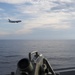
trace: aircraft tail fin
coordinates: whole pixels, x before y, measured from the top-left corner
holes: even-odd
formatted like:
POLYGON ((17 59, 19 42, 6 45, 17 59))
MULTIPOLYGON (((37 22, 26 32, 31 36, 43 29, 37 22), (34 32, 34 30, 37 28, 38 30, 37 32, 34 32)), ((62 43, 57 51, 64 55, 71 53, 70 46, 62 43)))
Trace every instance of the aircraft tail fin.
POLYGON ((10 19, 7 20, 10 22, 10 19))

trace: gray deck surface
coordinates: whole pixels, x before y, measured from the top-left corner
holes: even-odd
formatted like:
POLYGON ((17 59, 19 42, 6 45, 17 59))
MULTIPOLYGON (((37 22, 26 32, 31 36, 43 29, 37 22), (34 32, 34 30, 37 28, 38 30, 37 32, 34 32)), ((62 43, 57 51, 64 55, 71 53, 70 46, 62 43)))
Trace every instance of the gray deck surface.
POLYGON ((70 71, 60 72, 60 75, 75 75, 75 69, 74 71, 70 71))

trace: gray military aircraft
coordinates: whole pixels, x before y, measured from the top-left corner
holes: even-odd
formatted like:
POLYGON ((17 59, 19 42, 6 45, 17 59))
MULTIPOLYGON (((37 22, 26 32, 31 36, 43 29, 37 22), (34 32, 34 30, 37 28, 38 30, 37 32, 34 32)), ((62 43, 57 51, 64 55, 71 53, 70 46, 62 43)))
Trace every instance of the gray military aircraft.
POLYGON ((10 23, 17 23, 21 22, 21 20, 11 21, 13 20, 8 19, 10 23))

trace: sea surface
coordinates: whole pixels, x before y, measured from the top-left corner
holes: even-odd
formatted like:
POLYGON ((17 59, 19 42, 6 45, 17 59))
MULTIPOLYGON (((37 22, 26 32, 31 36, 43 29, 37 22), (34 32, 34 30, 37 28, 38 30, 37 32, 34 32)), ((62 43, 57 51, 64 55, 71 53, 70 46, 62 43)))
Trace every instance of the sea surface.
POLYGON ((57 71, 61 70, 65 70, 70 69, 68 70, 75 69, 75 40, 36 40, 38 41, 34 40, 0 40, 0 75, 5 75, 9 74, 14 71, 15 72, 16 70, 18 61, 23 58, 28 58, 28 53, 34 51, 38 51, 38 52, 43 54, 43 56, 47 58, 49 61, 54 70, 56 71, 59 70, 57 71))

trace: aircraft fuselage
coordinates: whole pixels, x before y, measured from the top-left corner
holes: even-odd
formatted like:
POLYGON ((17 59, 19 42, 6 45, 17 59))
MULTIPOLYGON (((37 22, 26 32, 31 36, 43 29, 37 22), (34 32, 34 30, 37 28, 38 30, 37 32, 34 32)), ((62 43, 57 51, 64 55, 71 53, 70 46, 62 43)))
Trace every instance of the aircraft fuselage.
POLYGON ((21 20, 13 21, 9 19, 8 19, 10 23, 17 23, 21 22, 21 20))

